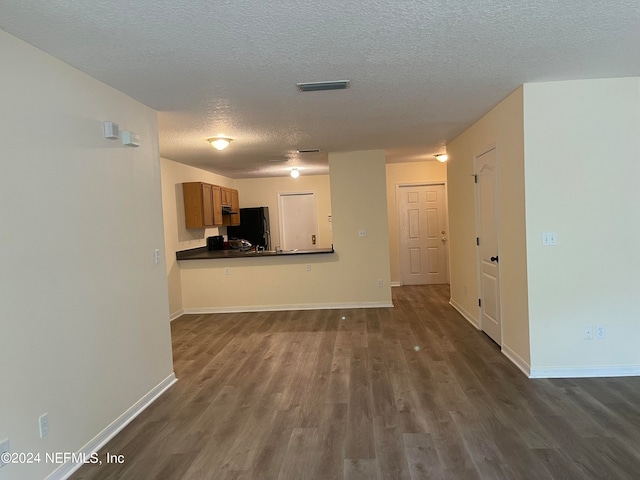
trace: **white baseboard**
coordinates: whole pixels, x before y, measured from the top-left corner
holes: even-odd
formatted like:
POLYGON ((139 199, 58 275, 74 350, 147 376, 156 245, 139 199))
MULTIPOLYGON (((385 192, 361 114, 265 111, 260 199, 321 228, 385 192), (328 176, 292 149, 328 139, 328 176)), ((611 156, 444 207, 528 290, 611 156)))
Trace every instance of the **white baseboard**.
POLYGON ((529 378, 531 373, 530 365, 523 359, 513 350, 503 343, 502 347, 502 353, 517 367, 529 378))
POLYGON ((574 378, 597 377, 615 377, 640 376, 640 365, 630 365, 628 366, 601 366, 579 367, 555 367, 531 368, 530 378, 574 378))
MULTIPOLYGON (((117 434, 150 405, 171 386, 178 380, 173 372, 122 414, 78 451, 76 456, 87 458, 96 452, 117 434)), ((68 462, 63 464, 53 472, 47 476, 45 480, 66 480, 77 470, 84 464, 68 462)))
POLYGON ((307 310, 342 309, 373 308, 385 308, 394 306, 392 302, 365 302, 361 303, 330 303, 308 304, 294 304, 272 305, 238 306, 210 307, 202 308, 185 308, 183 314, 200 314, 223 313, 238 313, 253 312, 276 311, 307 310))
POLYGON ((391 283, 390 281, 390 286, 393 287, 398 287, 402 286, 401 282, 397 281, 392 281, 391 283))
POLYGON ((178 318, 184 314, 184 309, 181 309, 177 311, 170 315, 170 322, 178 318))
POLYGON ((460 305, 454 300, 452 299, 451 298, 449 304, 455 309, 471 324, 477 329, 480 329, 479 323, 477 319, 475 318, 470 314, 460 305))

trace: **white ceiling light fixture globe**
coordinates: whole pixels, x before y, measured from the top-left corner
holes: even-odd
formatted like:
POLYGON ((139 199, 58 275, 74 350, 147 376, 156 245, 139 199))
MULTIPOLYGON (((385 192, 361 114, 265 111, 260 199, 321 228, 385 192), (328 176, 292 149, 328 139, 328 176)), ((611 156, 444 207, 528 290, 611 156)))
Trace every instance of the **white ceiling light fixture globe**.
POLYGON ((208 141, 212 146, 218 150, 223 150, 228 147, 232 139, 227 137, 216 137, 208 139, 208 141))
POLYGON ((300 174, 299 170, 297 168, 293 168, 290 174, 292 178, 298 178, 300 174))
POLYGON ((443 163, 447 161, 448 159, 448 155, 446 154, 438 154, 434 156, 439 162, 443 163))

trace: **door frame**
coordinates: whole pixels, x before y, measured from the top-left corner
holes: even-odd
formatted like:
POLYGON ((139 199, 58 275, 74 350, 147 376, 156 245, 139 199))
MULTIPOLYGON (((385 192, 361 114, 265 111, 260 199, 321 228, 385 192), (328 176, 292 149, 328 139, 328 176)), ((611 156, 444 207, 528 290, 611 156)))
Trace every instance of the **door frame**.
POLYGON ((278 242, 283 249, 284 245, 284 225, 282 211, 283 213, 282 198, 288 196, 311 195, 313 199, 314 209, 313 214, 316 227, 316 245, 318 245, 320 238, 317 211, 317 200, 315 191, 308 190, 306 191, 284 192, 277 192, 278 204, 278 212, 279 238, 278 242))
MULTIPOLYGON (((495 149, 496 173, 494 191, 494 210, 496 217, 496 225, 498 233, 496 237, 498 253, 500 257, 500 233, 501 229, 500 222, 500 208, 499 199, 500 197, 498 177, 500 168, 499 165, 498 147, 497 142, 493 142, 479 150, 473 157, 473 176, 477 179, 477 158, 495 149)), ((502 306, 503 299, 502 290, 502 278, 501 263, 498 261, 498 290, 499 294, 498 311, 500 318, 500 346, 501 350, 504 343, 503 309, 502 306)), ((482 260, 480 252, 480 246, 476 245, 477 294, 478 299, 482 299, 482 260)), ((478 183, 474 181, 475 211, 475 228, 476 238, 480 238, 480 207, 478 183)), ((484 332, 483 323, 482 307, 478 304, 478 325, 480 330, 484 332)))
POLYGON ((447 240, 445 248, 447 271, 447 284, 450 284, 451 264, 449 252, 449 215, 448 198, 447 181, 427 181, 423 182, 403 182, 395 184, 396 221, 396 231, 398 250, 398 268, 400 272, 400 281, 398 286, 403 286, 403 274, 401 266, 402 263, 400 259, 400 248, 402 235, 401 220, 400 189, 407 187, 433 186, 440 185, 444 186, 445 204, 445 229, 447 232, 447 240))

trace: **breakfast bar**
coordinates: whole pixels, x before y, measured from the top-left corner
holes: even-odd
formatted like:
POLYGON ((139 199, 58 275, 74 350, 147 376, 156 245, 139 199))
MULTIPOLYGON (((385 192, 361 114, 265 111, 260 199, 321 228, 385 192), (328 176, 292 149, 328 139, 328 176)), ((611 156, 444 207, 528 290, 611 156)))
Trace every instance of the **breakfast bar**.
POLYGON ((287 250, 266 250, 252 249, 248 250, 234 249, 211 250, 206 247, 202 247, 186 250, 176 252, 176 260, 195 260, 218 259, 243 258, 262 257, 271 257, 292 256, 303 255, 326 254, 331 254, 335 253, 332 244, 331 248, 322 248, 302 250, 301 249, 287 250))

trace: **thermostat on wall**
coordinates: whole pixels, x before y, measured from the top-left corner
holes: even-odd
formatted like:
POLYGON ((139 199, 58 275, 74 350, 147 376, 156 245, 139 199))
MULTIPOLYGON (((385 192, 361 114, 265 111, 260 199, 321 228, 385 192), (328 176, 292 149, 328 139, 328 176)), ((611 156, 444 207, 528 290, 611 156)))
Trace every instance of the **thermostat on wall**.
POLYGON ((129 146, 136 147, 140 146, 140 137, 138 134, 131 132, 127 131, 123 131, 122 134, 122 143, 125 145, 129 146))

